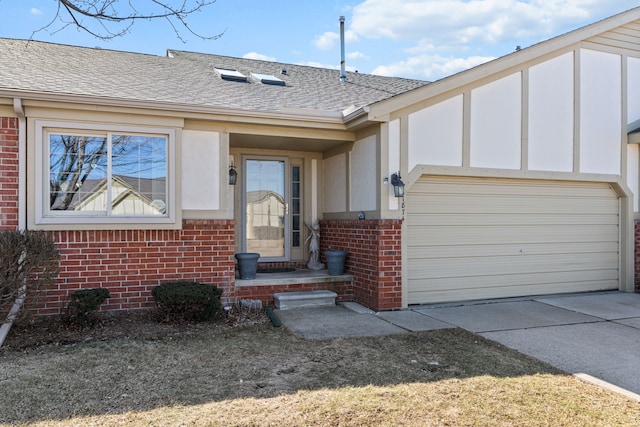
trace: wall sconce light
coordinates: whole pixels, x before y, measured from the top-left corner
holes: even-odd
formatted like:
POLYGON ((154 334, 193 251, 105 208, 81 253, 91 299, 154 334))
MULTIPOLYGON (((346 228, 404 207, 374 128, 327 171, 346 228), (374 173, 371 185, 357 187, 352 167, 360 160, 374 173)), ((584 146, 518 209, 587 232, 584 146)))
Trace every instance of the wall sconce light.
POLYGON ((391 176, 391 184, 393 185, 394 189, 394 193, 395 197, 404 197, 404 188, 405 184, 404 183, 401 179, 399 172, 397 173, 393 173, 391 176))
POLYGON ((229 185, 236 185, 237 180, 237 176, 238 174, 234 165, 232 163, 229 168, 229 185))

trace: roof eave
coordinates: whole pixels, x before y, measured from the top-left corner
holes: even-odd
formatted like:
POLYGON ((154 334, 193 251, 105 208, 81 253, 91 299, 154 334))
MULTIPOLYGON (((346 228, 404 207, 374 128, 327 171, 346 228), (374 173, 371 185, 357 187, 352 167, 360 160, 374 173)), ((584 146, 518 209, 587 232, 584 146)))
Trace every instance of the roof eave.
POLYGON ((215 107, 210 106, 153 101, 130 100, 126 99, 40 92, 8 89, 0 89, 0 98, 17 98, 24 100, 52 102, 60 102, 72 104, 93 105, 134 109, 143 109, 185 114, 202 114, 212 116, 224 116, 227 121, 240 121, 245 122, 249 119, 262 120, 277 120, 287 122, 306 122, 327 124, 344 128, 344 122, 342 113, 338 112, 298 109, 284 109, 280 111, 272 111, 250 110, 215 107))

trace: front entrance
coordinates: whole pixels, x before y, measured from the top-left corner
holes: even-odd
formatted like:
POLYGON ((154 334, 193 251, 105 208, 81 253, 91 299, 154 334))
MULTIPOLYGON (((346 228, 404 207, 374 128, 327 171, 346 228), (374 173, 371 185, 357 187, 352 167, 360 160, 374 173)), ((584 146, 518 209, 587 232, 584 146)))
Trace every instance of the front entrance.
POLYGON ((244 156, 243 161, 244 181, 243 202, 243 251, 260 253, 260 261, 288 261, 290 257, 289 207, 288 174, 288 160, 283 158, 260 156, 244 156))

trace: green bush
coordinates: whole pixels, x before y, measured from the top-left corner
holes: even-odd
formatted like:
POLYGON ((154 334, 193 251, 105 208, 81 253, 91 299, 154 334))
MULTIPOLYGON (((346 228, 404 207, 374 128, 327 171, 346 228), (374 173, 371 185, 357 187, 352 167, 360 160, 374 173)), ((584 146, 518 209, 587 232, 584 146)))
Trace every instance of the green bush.
POLYGON ((195 282, 169 282, 158 286, 153 289, 152 294, 154 298, 162 319, 166 321, 202 321, 214 319, 222 310, 222 306, 220 298, 223 291, 214 286, 195 282))
POLYGON ((46 287, 53 284, 59 273, 59 262, 60 254, 50 234, 38 231, 10 231, 0 231, 0 314, 4 320, 4 317, 19 298, 26 298, 18 317, 24 317, 32 312, 30 308, 37 305, 46 287))
POLYGON ((110 297, 109 289, 104 288, 95 288, 91 289, 87 289, 74 292, 69 295, 69 300, 62 318, 67 325, 73 325, 81 327, 91 326, 95 324, 97 320, 97 311, 99 307, 104 301, 110 297))

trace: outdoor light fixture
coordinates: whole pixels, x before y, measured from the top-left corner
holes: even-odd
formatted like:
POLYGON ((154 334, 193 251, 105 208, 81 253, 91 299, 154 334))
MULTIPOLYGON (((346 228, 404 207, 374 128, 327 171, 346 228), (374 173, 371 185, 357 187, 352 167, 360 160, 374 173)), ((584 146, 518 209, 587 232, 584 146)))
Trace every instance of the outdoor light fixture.
POLYGON ((394 193, 395 197, 404 197, 404 188, 405 184, 404 183, 401 179, 399 172, 397 173, 393 173, 391 176, 391 184, 393 185, 394 189, 394 193))
POLYGON ((236 185, 237 179, 237 175, 238 175, 235 167, 232 163, 229 168, 229 185, 236 185))

